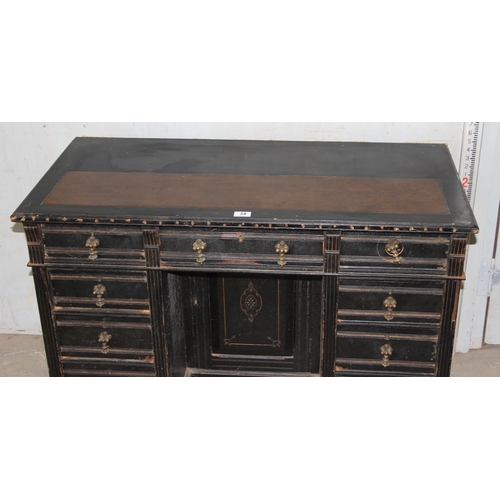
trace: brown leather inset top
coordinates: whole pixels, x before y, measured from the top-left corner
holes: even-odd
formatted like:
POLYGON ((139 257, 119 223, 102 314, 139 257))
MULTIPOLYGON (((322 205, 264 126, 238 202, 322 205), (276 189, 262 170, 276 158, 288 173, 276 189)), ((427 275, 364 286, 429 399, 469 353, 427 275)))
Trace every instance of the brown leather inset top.
POLYGON ((344 177, 277 175, 194 174, 131 172, 104 172, 70 171, 65 173, 42 203, 46 205, 187 208, 232 210, 237 211, 268 210, 283 210, 364 213, 427 214, 445 215, 450 213, 439 181, 435 179, 344 177))

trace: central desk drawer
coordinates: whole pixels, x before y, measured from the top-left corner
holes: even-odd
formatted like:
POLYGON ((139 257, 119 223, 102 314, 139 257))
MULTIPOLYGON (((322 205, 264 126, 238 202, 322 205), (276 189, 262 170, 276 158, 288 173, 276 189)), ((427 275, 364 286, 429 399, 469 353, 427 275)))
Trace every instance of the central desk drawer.
POLYGON ((141 271, 124 273, 105 271, 70 271, 54 270, 49 272, 52 284, 53 302, 56 309, 64 309, 114 311, 118 313, 122 311, 134 311, 149 314, 149 304, 147 278, 146 273, 141 271))
POLYGON ((160 232, 161 246, 161 257, 163 265, 168 267, 207 268, 227 268, 231 266, 249 270, 261 268, 281 270, 309 270, 321 272, 323 265, 323 235, 315 234, 306 235, 277 232, 270 232, 262 233, 251 231, 247 232, 239 231, 219 231, 193 232, 164 230, 160 232))

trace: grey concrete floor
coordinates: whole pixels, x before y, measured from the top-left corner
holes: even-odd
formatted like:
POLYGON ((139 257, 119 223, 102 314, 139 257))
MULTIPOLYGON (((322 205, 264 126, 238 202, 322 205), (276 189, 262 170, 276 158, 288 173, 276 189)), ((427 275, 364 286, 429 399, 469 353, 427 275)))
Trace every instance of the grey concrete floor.
POLYGON ((48 371, 44 347, 43 340, 41 335, 12 334, 0 334, 0 376, 7 377, 48 377, 48 371))
MULTIPOLYGON (((14 334, 0 334, 0 377, 48 377, 48 372, 42 337, 38 335, 14 334)), ((467 353, 455 353, 452 360, 451 377, 500 377, 500 345, 485 345, 480 350, 472 350, 467 353)))

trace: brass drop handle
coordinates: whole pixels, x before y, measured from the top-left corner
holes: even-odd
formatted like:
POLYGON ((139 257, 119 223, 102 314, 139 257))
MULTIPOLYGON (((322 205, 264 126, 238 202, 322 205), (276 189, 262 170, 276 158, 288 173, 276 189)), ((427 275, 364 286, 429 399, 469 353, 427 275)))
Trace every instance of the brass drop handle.
POLYGON ((196 253, 196 262, 202 265, 203 263, 206 259, 202 252, 206 247, 206 243, 200 239, 197 239, 193 244, 193 249, 196 253))
POLYGON ((400 256, 404 252, 404 247, 396 238, 392 238, 387 241, 385 248, 385 252, 394 259, 389 262, 398 263, 403 262, 403 257, 400 256))
POLYGON ((93 232, 89 238, 88 238, 86 242, 86 247, 90 248, 88 258, 93 261, 97 259, 98 257, 96 249, 97 245, 98 247, 100 242, 99 241, 95 236, 93 232))
POLYGON ((108 344, 112 337, 108 332, 104 331, 100 333, 98 340, 99 343, 100 341, 102 345, 101 352, 106 355, 109 351, 109 346, 108 344))
POLYGON ((277 262, 280 267, 285 267, 283 266, 287 263, 284 258, 284 254, 288 254, 289 248, 284 241, 281 241, 275 245, 275 249, 278 254, 279 252, 279 258, 277 262))
POLYGON ((386 309, 384 316, 387 321, 390 321, 394 319, 394 315, 393 311, 396 307, 397 305, 397 301, 392 297, 391 292, 389 292, 389 296, 384 300, 383 304, 386 309))
POLYGON ((390 362, 389 361, 389 357, 392 355, 393 351, 392 347, 388 344, 384 344, 380 349, 380 352, 382 356, 382 360, 381 362, 382 366, 386 367, 389 366, 390 362))
POLYGON ((98 284, 94 286, 93 293, 96 297, 97 298, 96 303, 97 306, 100 307, 104 306, 105 302, 102 298, 106 291, 106 289, 104 285, 101 284, 103 283, 98 283, 98 284))

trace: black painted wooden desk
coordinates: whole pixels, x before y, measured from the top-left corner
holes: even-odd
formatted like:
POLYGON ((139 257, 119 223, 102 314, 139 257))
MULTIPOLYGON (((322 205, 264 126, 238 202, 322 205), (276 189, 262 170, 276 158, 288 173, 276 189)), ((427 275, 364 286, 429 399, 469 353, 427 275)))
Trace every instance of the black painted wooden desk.
POLYGON ((323 376, 368 375, 449 375, 459 292, 468 236, 478 229, 445 144, 402 144, 79 138, 74 140, 10 218, 24 225, 37 294, 50 375, 55 376, 111 375, 164 376, 273 375, 323 376))

